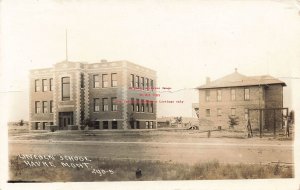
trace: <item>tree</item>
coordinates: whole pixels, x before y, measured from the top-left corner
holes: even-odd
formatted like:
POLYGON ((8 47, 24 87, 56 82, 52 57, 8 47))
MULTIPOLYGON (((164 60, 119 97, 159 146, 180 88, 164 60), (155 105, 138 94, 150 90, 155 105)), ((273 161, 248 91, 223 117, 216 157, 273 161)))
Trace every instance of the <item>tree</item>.
POLYGON ((177 126, 180 124, 182 124, 182 116, 178 117, 173 118, 175 119, 175 124, 176 122, 177 126))
POLYGON ((25 120, 21 119, 18 124, 19 126, 23 126, 24 125, 24 121, 25 120))
POLYGON ((86 118, 85 121, 84 119, 82 124, 83 126, 82 130, 83 129, 87 126, 89 127, 93 127, 94 126, 94 122, 89 118, 86 118))
POLYGON ((294 110, 291 110, 289 114, 289 122, 292 124, 294 124, 294 119, 295 113, 294 115, 294 110))
POLYGON ((136 120, 134 116, 134 113, 131 113, 127 112, 127 121, 129 125, 129 127, 130 125, 133 130, 134 127, 134 123, 136 120))
POLYGON ((168 119, 166 122, 167 127, 168 126, 170 126, 170 121, 168 119))
POLYGON ((230 128, 235 128, 233 127, 239 124, 239 118, 236 116, 228 116, 229 120, 228 123, 230 128))

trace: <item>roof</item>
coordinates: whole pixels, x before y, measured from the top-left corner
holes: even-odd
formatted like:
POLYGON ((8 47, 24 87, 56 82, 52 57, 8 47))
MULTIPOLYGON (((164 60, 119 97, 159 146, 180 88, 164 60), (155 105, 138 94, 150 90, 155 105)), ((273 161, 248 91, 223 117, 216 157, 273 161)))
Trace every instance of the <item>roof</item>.
POLYGON ((286 84, 284 82, 269 75, 253 76, 246 76, 241 74, 236 71, 235 72, 226 76, 221 78, 214 81, 209 82, 196 88, 201 89, 209 89, 213 88, 230 87, 253 86, 264 85, 278 84, 281 84, 282 86, 286 86, 286 84))

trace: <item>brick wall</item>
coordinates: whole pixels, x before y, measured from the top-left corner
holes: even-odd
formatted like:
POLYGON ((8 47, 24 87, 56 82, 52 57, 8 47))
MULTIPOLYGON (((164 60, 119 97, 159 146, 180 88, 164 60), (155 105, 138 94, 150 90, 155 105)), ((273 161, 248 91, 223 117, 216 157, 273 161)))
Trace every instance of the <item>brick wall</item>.
MULTIPOLYGON (((199 116, 202 129, 203 128, 218 128, 219 125, 223 128, 228 128, 229 126, 228 122, 229 120, 228 116, 231 115, 232 109, 233 107, 235 110, 235 116, 237 116, 240 124, 235 127, 240 128, 245 128, 246 124, 245 109, 250 109, 262 107, 264 106, 263 96, 262 89, 258 87, 252 86, 254 87, 247 87, 250 91, 250 99, 245 101, 244 96, 244 87, 226 88, 221 88, 222 97, 221 101, 217 101, 217 89, 210 89, 210 100, 206 102, 205 95, 205 90, 199 90, 199 116), (235 89, 235 100, 231 100, 231 89, 235 89), (210 115, 208 118, 206 115, 206 109, 210 109, 210 115), (218 109, 221 109, 221 114, 218 114, 218 109)), ((257 127, 257 119, 255 119, 257 114, 255 111, 250 113, 254 118, 251 123, 253 123, 253 127, 257 127)))
POLYGON ((48 123, 53 122, 53 113, 50 113, 50 101, 53 100, 53 91, 50 91, 49 86, 50 88, 50 78, 54 78, 51 72, 51 69, 42 69, 34 72, 31 72, 30 82, 30 86, 29 91, 30 91, 29 110, 29 116, 31 121, 29 124, 29 129, 35 129, 36 127, 35 122, 40 122, 39 129, 42 129, 42 123, 48 123), (36 113, 35 106, 35 102, 40 102, 40 113, 36 113), (47 110, 48 111, 44 112, 43 107, 43 102, 46 102, 47 110), (39 87, 38 91, 35 91, 35 82, 37 79, 37 84, 39 87), (43 85, 43 79, 47 85, 47 90, 46 88, 44 92, 43 85))
MULTIPOLYGON (((146 105, 146 101, 156 101, 156 90, 149 89, 148 91, 145 87, 145 89, 130 89, 131 73, 135 76, 139 76, 140 80, 140 88, 141 86, 141 77, 144 77, 145 83, 146 85, 146 77, 149 81, 149 86, 151 86, 150 84, 150 80, 153 80, 153 87, 155 88, 157 85, 156 76, 156 72, 153 71, 146 68, 144 68, 134 64, 128 63, 127 66, 128 70, 127 73, 127 81, 128 95, 127 93, 128 100, 131 100, 132 98, 136 101, 138 99, 140 104, 140 108, 139 106, 140 111, 138 112, 136 111, 136 103, 135 105, 135 109, 133 112, 130 102, 127 106, 128 114, 126 115, 131 115, 134 119, 140 122, 139 126, 140 126, 141 130, 146 128, 146 122, 153 122, 153 128, 156 128, 156 120, 157 106, 155 102, 153 104, 153 114, 150 110, 150 102, 149 105, 149 111, 147 110, 146 105), (143 99, 144 101, 144 112, 141 112, 141 104, 143 99)), ((137 88, 136 83, 136 79, 135 82, 135 86, 133 87, 137 88)), ((136 127, 137 125, 135 122, 134 126, 136 127)), ((131 127, 130 125, 129 128, 131 127)))
MULTIPOLYGON (((142 77, 146 77, 154 81, 154 88, 156 85, 156 75, 155 71, 137 65, 126 61, 120 61, 118 62, 111 62, 88 64, 72 62, 62 62, 55 65, 53 69, 49 69, 35 70, 31 72, 30 95, 30 115, 31 123, 40 122, 52 122, 57 125, 59 125, 59 112, 73 112, 73 124, 78 125, 82 123, 82 120, 88 118, 98 123, 100 129, 103 129, 103 123, 108 122, 108 129, 112 129, 113 123, 117 122, 117 129, 128 129, 129 121, 128 117, 131 113, 130 104, 118 103, 116 112, 111 110, 112 105, 111 98, 115 97, 119 100, 130 100, 131 98, 149 100, 156 100, 155 96, 151 96, 156 93, 155 91, 137 90, 130 90, 130 73, 142 77), (53 78, 53 90, 50 92, 34 92, 36 78, 40 80, 44 78, 53 78), (35 101, 41 101, 48 101, 53 100, 53 113, 48 113, 34 114, 35 108, 35 101), (62 101, 62 77, 70 77, 70 100, 62 101), (102 98, 108 98, 108 111, 102 111, 102 98), (107 81, 108 83, 106 88, 102 88, 102 75, 107 73, 107 81), (93 75, 97 74, 99 77, 99 87, 94 88, 94 84, 93 75), (94 99, 99 98, 99 111, 94 111, 94 99), (112 73, 116 74, 117 86, 112 87, 112 73), (152 93, 150 97, 141 97, 141 95, 146 93, 152 93)), ((153 126, 156 126, 156 104, 154 104, 153 113, 143 112, 134 112, 134 118, 138 121, 140 121, 140 128, 145 128, 146 126, 145 122, 153 121, 153 126)))
MULTIPOLYGON (((231 109, 235 107, 235 114, 239 119, 239 123, 236 127, 240 129, 245 129, 246 127, 247 120, 245 115, 246 109, 268 108, 281 107, 283 106, 283 88, 280 84, 278 85, 270 85, 267 87, 254 86, 248 87, 250 91, 250 99, 245 101, 244 96, 244 91, 245 87, 225 88, 220 88, 222 92, 222 101, 217 101, 217 89, 210 89, 210 97, 209 101, 206 101, 206 93, 204 89, 199 90, 199 114, 200 124, 202 129, 216 129, 219 125, 223 128, 229 128, 228 120, 229 122, 228 116, 231 115, 231 109), (236 95, 236 99, 231 101, 231 89, 235 89, 236 95), (210 111, 210 116, 205 115, 208 108, 210 111), (218 109, 222 109, 221 114, 218 114, 218 109)), ((262 116, 263 123, 262 124, 264 128, 269 128, 269 126, 273 126, 274 121, 273 112, 265 111, 262 116)), ((259 111, 253 110, 249 111, 250 117, 249 116, 252 128, 259 128, 259 111)), ((276 124, 277 128, 281 127, 281 119, 282 111, 276 111, 275 115, 277 119, 276 124)))
MULTIPOLYGON (((108 129, 112 129, 112 124, 117 122, 117 129, 125 129, 129 128, 128 118, 131 109, 129 108, 130 104, 118 103, 116 112, 112 110, 112 105, 111 98, 115 97, 118 100, 130 100, 131 98, 149 100, 156 100, 155 96, 147 97, 141 97, 141 94, 149 93, 153 94, 157 93, 155 91, 135 90, 129 90, 130 82, 130 74, 138 75, 141 77, 146 77, 154 81, 154 86, 156 86, 156 75, 155 71, 137 65, 126 61, 121 61, 117 62, 109 62, 88 64, 73 62, 65 62, 57 63, 53 69, 47 69, 35 70, 31 72, 30 87, 30 113, 31 123, 40 122, 52 122, 57 125, 59 125, 59 112, 73 112, 73 124, 78 125, 85 119, 89 118, 93 121, 99 122, 99 128, 103 130, 103 122, 108 121, 108 129), (53 78, 53 90, 50 92, 34 92, 36 78, 40 81, 45 78, 53 78), (48 101, 53 100, 53 113, 45 113, 35 114, 35 101, 48 101), (70 100, 62 100, 62 77, 70 77, 70 100), (108 103, 108 111, 103 111, 102 106, 103 108, 102 99, 107 97, 108 103), (93 75, 99 75, 99 87, 94 88, 94 84, 93 75), (94 111, 94 99, 99 98, 99 111, 94 111), (105 73, 107 77, 107 87, 103 88, 102 83, 102 77, 105 73), (112 84, 112 73, 116 75, 117 86, 113 87, 112 84)), ((152 121, 154 122, 153 126, 156 126, 156 104, 154 104, 153 113, 142 112, 133 112, 135 118, 140 121, 140 128, 145 128, 145 121, 152 121)))
MULTIPOLYGON (((283 107, 283 87, 279 84, 277 85, 269 85, 265 90, 265 94, 266 108, 278 108, 283 107)), ((265 119, 264 122, 264 128, 271 130, 274 128, 274 122, 275 121, 276 128, 281 128, 282 126, 282 114, 283 114, 282 110, 276 110, 275 112, 272 110, 266 110, 264 114, 265 119), (275 116, 275 120, 274 120, 274 116, 275 116)))

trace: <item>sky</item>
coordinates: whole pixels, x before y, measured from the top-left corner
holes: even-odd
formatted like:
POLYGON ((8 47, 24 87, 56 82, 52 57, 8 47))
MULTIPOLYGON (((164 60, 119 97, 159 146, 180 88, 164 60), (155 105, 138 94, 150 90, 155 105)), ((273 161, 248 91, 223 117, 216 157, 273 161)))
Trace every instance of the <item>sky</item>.
POLYGON ((213 80, 232 73, 236 67, 240 73, 246 75, 263 75, 268 74, 278 78, 288 84, 284 91, 284 105, 294 109, 299 109, 294 100, 298 92, 295 87, 300 77, 300 3, 296 0, 266 0, 262 1, 254 0, 242 0, 182 1, 178 0, 150 1, 125 0, 121 1, 64 1, 60 0, 46 1, 1 1, 1 26, 0 30, 1 44, 1 107, 9 107, 5 111, 9 120, 28 119, 29 100, 28 79, 30 69, 51 67, 58 62, 65 60, 65 31, 68 30, 68 57, 69 61, 99 62, 102 58, 110 61, 127 60, 157 71, 158 86, 164 86, 171 87, 174 93, 163 93, 158 100, 184 100, 183 104, 158 104, 158 116, 192 116, 192 102, 198 102, 198 92, 192 89, 205 83, 205 78, 209 76, 213 80))

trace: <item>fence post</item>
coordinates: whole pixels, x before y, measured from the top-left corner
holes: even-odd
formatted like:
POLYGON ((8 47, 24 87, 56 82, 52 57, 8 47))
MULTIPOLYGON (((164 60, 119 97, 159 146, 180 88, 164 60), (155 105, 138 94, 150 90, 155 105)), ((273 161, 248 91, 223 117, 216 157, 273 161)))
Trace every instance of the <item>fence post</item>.
POLYGON ((273 113, 274 119, 273 117, 274 127, 273 125, 274 129, 274 134, 273 134, 275 139, 276 135, 276 111, 274 108, 273 113))
POLYGON ((260 138, 262 138, 262 110, 259 110, 260 114, 259 113, 260 121, 260 138))
POLYGON ((286 111, 287 115, 286 113, 287 117, 287 127, 286 125, 287 129, 287 134, 289 135, 287 135, 289 138, 290 134, 289 128, 290 124, 290 120, 289 122, 290 119, 289 110, 287 107, 286 111))

